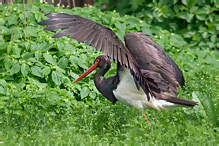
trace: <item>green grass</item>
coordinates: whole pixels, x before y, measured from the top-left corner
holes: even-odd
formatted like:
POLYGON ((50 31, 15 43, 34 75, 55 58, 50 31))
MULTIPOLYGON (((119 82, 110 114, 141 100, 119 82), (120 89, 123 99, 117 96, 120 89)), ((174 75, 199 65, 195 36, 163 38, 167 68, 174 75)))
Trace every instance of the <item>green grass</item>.
MULTIPOLYGON (((216 114, 217 100, 218 64, 217 59, 219 54, 211 48, 205 48, 199 47, 186 41, 183 37, 147 23, 131 16, 120 17, 116 12, 102 12, 98 9, 93 7, 78 8, 74 10, 59 9, 44 5, 33 5, 30 11, 29 6, 25 7, 31 12, 26 16, 28 24, 24 21, 22 5, 10 5, 8 6, 0 5, 0 42, 1 46, 0 53, 0 94, 1 126, 1 143, 6 144, 55 144, 80 143, 127 144, 135 143, 162 144, 166 143, 179 144, 214 144, 218 143, 218 124, 216 114), (183 108, 167 111, 163 111, 145 110, 151 124, 146 122, 142 114, 132 107, 127 106, 119 102, 113 104, 106 100, 96 89, 93 82, 93 74, 87 77, 76 84, 72 84, 73 80, 93 63, 93 60, 100 54, 92 48, 69 39, 65 37, 57 39, 50 39, 54 32, 44 32, 42 26, 37 25, 37 22, 47 19, 42 15, 53 12, 62 12, 80 15, 96 21, 110 27, 117 33, 120 38, 127 32, 132 32, 150 30, 152 34, 151 37, 158 42, 173 59, 178 64, 184 75, 186 80, 184 88, 180 88, 178 96, 187 99, 198 101, 199 105, 192 108, 183 108), (25 28, 29 37, 25 39, 25 28)), ((112 68, 105 77, 111 77, 116 72, 116 65, 114 62, 112 68)))
POLYGON ((184 143, 200 143, 204 144, 211 143, 216 143, 216 128, 209 122, 208 118, 203 118, 201 119, 197 118, 195 110, 191 109, 182 109, 167 111, 147 111, 147 114, 150 120, 150 125, 145 121, 144 117, 131 107, 126 106, 118 102, 114 105, 112 105, 107 101, 101 103, 96 101, 90 107, 82 102, 78 102, 67 111, 63 113, 56 113, 61 111, 46 111, 38 109, 34 106, 28 108, 30 109, 18 117, 15 116, 11 119, 7 119, 11 122, 4 126, 3 133, 8 136, 4 140, 10 143, 24 143, 22 142, 31 143, 41 142, 50 143, 58 143, 56 142, 65 143, 71 142, 78 143, 145 143, 153 144, 158 143, 171 143, 175 144, 184 143))

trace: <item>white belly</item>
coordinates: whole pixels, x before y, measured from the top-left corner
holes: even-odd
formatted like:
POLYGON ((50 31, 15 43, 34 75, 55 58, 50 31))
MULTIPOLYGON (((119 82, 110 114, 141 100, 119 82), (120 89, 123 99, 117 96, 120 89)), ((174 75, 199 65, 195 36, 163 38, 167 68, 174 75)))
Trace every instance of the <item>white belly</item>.
POLYGON ((159 110, 168 109, 173 107, 177 107, 177 104, 172 103, 164 100, 158 100, 152 96, 151 95, 150 100, 149 102, 145 93, 141 87, 140 90, 138 90, 134 81, 133 77, 128 69, 124 67, 124 69, 119 75, 119 79, 120 81, 115 90, 113 90, 114 95, 117 99, 118 100, 125 104, 130 105, 138 109, 141 109, 146 108, 159 110))

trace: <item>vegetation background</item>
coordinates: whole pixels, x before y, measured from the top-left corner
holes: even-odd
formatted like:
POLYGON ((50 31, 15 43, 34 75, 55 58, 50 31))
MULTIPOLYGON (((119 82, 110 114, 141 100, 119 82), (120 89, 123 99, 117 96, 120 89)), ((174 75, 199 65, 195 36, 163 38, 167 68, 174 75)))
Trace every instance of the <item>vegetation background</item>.
MULTIPOLYGON (((219 17, 218 12, 219 4, 214 0, 207 1, 203 0, 165 0, 128 0, 124 1, 114 0, 97 0, 94 5, 82 8, 64 9, 45 4, 33 2, 26 4, 0 5, 0 99, 1 121, 1 144, 35 144, 78 143, 127 144, 135 143, 154 144, 170 143, 175 144, 190 144, 194 143, 209 144, 218 144, 218 139, 217 102, 218 83, 219 79, 218 72, 218 57, 219 39, 217 35, 219 31, 219 17), (155 41, 159 43, 178 65, 183 72, 186 82, 184 88, 179 90, 178 97, 199 101, 199 105, 192 108, 183 108, 167 111, 161 111, 145 110, 150 120, 150 126, 145 120, 143 116, 135 109, 120 103, 112 104, 103 97, 94 86, 92 74, 76 84, 71 83, 91 65, 96 57, 101 54, 94 49, 67 37, 56 39, 50 37, 56 32, 46 32, 37 23, 48 18, 43 15, 54 12, 60 12, 79 15, 91 19, 112 29, 123 40, 124 33, 133 32, 143 32, 149 34, 155 41)), ((105 78, 115 75, 116 69, 115 62, 105 78)))

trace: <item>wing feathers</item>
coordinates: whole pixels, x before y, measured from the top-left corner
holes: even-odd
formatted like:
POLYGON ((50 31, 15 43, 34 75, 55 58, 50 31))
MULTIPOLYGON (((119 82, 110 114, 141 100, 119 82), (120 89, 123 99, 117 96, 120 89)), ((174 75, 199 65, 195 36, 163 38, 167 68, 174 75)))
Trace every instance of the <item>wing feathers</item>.
POLYGON ((93 39, 95 36, 97 32, 96 31, 92 31, 92 33, 90 33, 90 34, 85 41, 85 44, 91 46, 93 45, 91 44, 93 40, 93 39))
POLYGON ((82 30, 77 32, 78 33, 75 33, 69 36, 69 38, 74 39, 79 41, 77 42, 84 42, 85 41, 87 37, 91 32, 90 33, 88 28, 87 30, 86 28, 82 30))
POLYGON ((65 22, 73 22, 77 20, 74 18, 54 18, 50 19, 43 21, 37 24, 42 25, 52 25, 65 22))
POLYGON ((64 23, 60 23, 46 27, 45 29, 44 27, 44 30, 51 31, 56 30, 62 28, 70 27, 71 26, 76 25, 79 23, 77 22, 68 22, 64 23))
POLYGON ((44 15, 49 18, 72 18, 72 15, 67 14, 63 13, 52 13, 44 15))
POLYGON ((167 55, 163 49, 146 34, 142 33, 129 33, 125 35, 125 40, 127 47, 133 55, 139 65, 139 67, 150 88, 153 92, 158 94, 168 96, 166 95, 176 96, 179 85, 183 85, 184 83, 184 79, 182 73, 178 67, 172 59, 167 55))
POLYGON ((79 25, 77 26, 66 29, 63 30, 59 32, 52 36, 52 38, 56 38, 63 37, 63 36, 78 32, 80 30, 77 30, 81 27, 79 25))
MULTIPOLYGON (((38 24, 43 25, 49 25, 48 27, 44 28, 45 30, 52 31, 58 29, 64 29, 59 32, 52 37, 56 38, 68 35, 70 35, 69 37, 76 40, 80 42, 82 42, 97 49, 97 50, 102 52, 112 59, 118 62, 119 65, 125 65, 131 72, 134 77, 137 86, 141 86, 145 92, 149 100, 149 93, 150 91, 149 86, 146 79, 142 74, 139 67, 139 64, 133 56, 129 49, 125 46, 115 33, 109 28, 101 25, 91 20, 75 15, 71 15, 60 13, 54 13, 46 15, 50 19, 43 21, 38 24)), ((155 84, 154 82, 153 87, 155 84)))

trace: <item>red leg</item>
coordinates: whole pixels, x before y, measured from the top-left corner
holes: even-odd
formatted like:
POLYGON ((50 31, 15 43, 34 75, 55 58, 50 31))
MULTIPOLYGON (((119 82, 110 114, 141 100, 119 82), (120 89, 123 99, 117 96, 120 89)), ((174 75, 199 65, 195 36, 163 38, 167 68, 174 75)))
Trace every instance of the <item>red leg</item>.
POLYGON ((149 121, 145 113, 143 112, 144 117, 145 117, 147 122, 149 122, 149 121))

